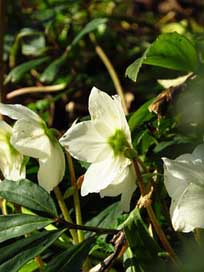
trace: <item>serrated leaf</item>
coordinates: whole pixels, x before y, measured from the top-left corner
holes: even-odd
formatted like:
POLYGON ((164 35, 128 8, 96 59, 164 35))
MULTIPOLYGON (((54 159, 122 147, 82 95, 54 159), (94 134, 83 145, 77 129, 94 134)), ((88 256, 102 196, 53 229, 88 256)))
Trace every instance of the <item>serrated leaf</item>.
POLYGON ((73 46, 78 43, 81 38, 85 35, 93 31, 98 28, 99 25, 104 24, 107 22, 107 18, 97 18, 95 19, 94 19, 87 24, 79 33, 74 39, 71 44, 71 46, 73 46))
POLYGON ((11 81, 12 82, 18 82, 25 74, 26 73, 32 69, 37 67, 38 66, 42 64, 50 59, 49 57, 44 57, 42 58, 41 58, 29 61, 17 66, 13 69, 10 72, 7 76, 4 82, 4 84, 6 84, 11 81))
POLYGON ((54 220, 38 216, 29 215, 21 214, 13 214, 7 216, 1 215, 0 218, 0 242, 2 242, 12 238, 18 237, 27 233, 29 233, 35 230, 40 229, 48 225, 54 221, 54 220))
MULTIPOLYGON (((24 242, 21 244, 23 244, 22 248, 14 255, 15 254, 10 254, 10 257, 5 261, 1 263, 0 267, 0 271, 3 272, 15 272, 19 271, 20 268, 30 260, 39 255, 45 250, 60 237, 64 230, 60 230, 62 231, 53 231, 42 233, 38 234, 40 235, 35 235, 34 238, 32 236, 30 237, 17 242, 19 248, 19 242, 24 242)), ((15 242, 14 244, 6 247, 6 248, 8 252, 8 247, 12 247, 13 245, 15 248, 15 242)), ((4 249, 5 248, 0 249, 3 251, 4 249)))
POLYGON ((139 210, 140 209, 135 208, 130 214, 128 218, 124 223, 124 229, 127 240, 130 248, 133 254, 133 257, 136 258, 137 262, 137 266, 141 267, 143 269, 142 271, 146 272, 166 271, 167 267, 165 267, 164 262, 158 256, 158 255, 161 250, 160 248, 155 241, 151 238, 145 225, 140 215, 139 210))
POLYGON ((144 53, 142 57, 133 62, 126 70, 126 76, 127 76, 134 81, 136 81, 138 74, 142 64, 147 64, 175 70, 179 71, 192 72, 196 72, 198 65, 198 57, 196 49, 191 41, 184 36, 175 32, 173 33, 169 33, 161 34, 150 46, 144 53))
POLYGON ((175 32, 173 33, 168 33, 160 35, 156 40, 151 46, 149 50, 146 58, 145 58, 143 63, 162 67, 176 70, 181 71, 185 71, 190 72, 196 70, 198 63, 198 58, 196 50, 194 46, 191 41, 184 36, 175 32))
POLYGON ((61 272, 68 271, 77 272, 81 271, 81 267, 90 250, 92 246, 95 241, 95 237, 91 237, 79 244, 71 247, 65 251, 58 255, 49 262, 45 270, 45 272, 57 272, 55 271, 61 272))
POLYGON ((136 111, 132 114, 128 121, 128 122, 131 132, 135 130, 137 127, 141 126, 144 122, 148 121, 153 118, 154 115, 150 112, 149 112, 148 108, 150 104, 154 101, 154 99, 150 99, 145 103, 136 111))
POLYGON ((7 180, 5 179, 4 181, 0 182, 0 197, 7 199, 7 200, 18 204, 26 207, 32 210, 42 211, 48 213, 52 215, 57 216, 57 212, 54 201, 53 200, 46 190, 45 190, 40 186, 26 179, 15 181, 7 180))

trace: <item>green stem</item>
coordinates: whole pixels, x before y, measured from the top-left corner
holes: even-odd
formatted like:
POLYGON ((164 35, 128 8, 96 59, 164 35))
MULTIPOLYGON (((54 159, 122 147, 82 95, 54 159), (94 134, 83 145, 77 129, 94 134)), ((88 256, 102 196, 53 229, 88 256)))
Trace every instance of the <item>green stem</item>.
POLYGON ((61 223, 67 227, 68 229, 81 230, 92 232, 95 232, 97 234, 116 234, 121 230, 114 229, 102 228, 91 226, 85 226, 71 223, 64 220, 60 218, 56 218, 56 222, 61 223))
MULTIPOLYGON (((76 222, 78 225, 82 225, 82 220, 81 209, 79 195, 77 187, 76 177, 74 168, 73 161, 71 155, 67 152, 66 152, 68 163, 70 176, 71 182, 73 189, 73 194, 75 210, 76 222)), ((78 238, 79 242, 82 242, 84 240, 84 236, 83 231, 79 229, 78 231, 77 229, 78 238)))
MULTIPOLYGON (((65 221, 70 222, 68 223, 73 223, 68 210, 66 205, 64 201, 64 199, 58 186, 57 186, 54 188, 54 192, 56 196, 59 206, 65 219, 65 221)), ((70 233, 73 239, 74 243, 78 243, 78 238, 75 230, 70 230, 70 233)))
POLYGON ((120 97, 124 112, 125 112, 126 115, 128 113, 127 106, 125 101, 124 92, 118 76, 110 60, 103 49, 102 48, 102 47, 97 44, 95 37, 93 33, 90 33, 89 35, 90 39, 95 46, 95 50, 101 60, 105 66, 112 80, 115 87, 116 91, 120 97))

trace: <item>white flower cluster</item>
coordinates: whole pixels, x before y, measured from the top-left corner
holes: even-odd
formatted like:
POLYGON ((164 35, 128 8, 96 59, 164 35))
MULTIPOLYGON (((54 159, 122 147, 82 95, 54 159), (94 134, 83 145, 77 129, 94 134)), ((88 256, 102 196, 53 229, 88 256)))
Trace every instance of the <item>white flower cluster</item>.
POLYGON ((38 180, 40 185, 50 192, 63 178, 65 169, 65 159, 60 143, 76 159, 92 163, 85 174, 81 190, 82 196, 95 192, 100 193, 101 197, 121 195, 121 206, 124 211, 128 211, 132 195, 136 187, 136 175, 131 160, 124 155, 124 151, 127 146, 132 147, 130 131, 118 96, 111 97, 105 93, 99 90, 94 87, 89 97, 89 109, 91 120, 73 124, 72 126, 58 142, 50 129, 48 129, 44 121, 35 113, 26 107, 21 105, 12 105, 0 103, 0 113, 7 116, 16 121, 12 128, 3 121, 0 124, 0 151, 2 155, 0 158, 0 168, 5 178, 15 180, 25 177, 25 169, 24 156, 26 156, 38 159, 39 163, 38 180))

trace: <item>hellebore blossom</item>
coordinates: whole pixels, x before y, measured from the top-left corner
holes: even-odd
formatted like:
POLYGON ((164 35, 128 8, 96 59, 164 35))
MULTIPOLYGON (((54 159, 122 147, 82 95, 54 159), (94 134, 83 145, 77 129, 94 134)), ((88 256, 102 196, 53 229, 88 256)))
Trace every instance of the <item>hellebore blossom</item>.
POLYGON ((120 99, 118 96, 113 96, 112 98, 107 94, 93 87, 89 97, 89 109, 91 120, 78 123, 74 123, 71 127, 60 140, 60 142, 74 158, 91 163, 91 164, 85 174, 81 189, 81 195, 84 196, 90 193, 100 193, 100 197, 109 196, 116 196, 121 194, 121 206, 124 211, 129 211, 130 201, 133 193, 136 188, 136 176, 134 168, 130 159, 125 156, 125 151, 127 147, 132 147, 130 131, 122 107, 120 99))
POLYGON ((170 214, 173 226, 176 231, 188 232, 192 231, 196 228, 204 228, 204 144, 199 144, 191 154, 184 154, 180 156, 174 160, 163 158, 164 164, 164 182, 167 189, 168 193, 172 199, 170 209, 170 214))
POLYGON ((26 173, 25 168, 25 161, 23 155, 18 152, 11 144, 10 142, 10 138, 12 134, 12 127, 11 127, 5 122, 1 120, 0 121, 0 169, 4 177, 4 178, 16 181, 20 179, 26 178, 25 177, 26 173))
POLYGON ((65 160, 63 152, 59 144, 55 138, 51 130, 48 129, 45 123, 36 113, 24 106, 18 104, 14 105, 4 104, 0 103, 0 113, 9 117, 12 119, 17 120, 14 124, 11 137, 10 142, 15 149, 23 155, 39 159, 39 163, 38 180, 40 185, 49 192, 61 181, 64 175, 65 167, 65 160))

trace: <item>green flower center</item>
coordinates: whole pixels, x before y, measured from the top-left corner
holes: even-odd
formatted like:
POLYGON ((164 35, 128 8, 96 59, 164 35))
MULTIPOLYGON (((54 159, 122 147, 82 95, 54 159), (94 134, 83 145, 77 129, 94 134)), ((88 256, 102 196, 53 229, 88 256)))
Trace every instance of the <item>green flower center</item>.
POLYGON ((136 152, 130 145, 127 140, 127 138, 125 134, 121 129, 117 129, 113 135, 108 139, 108 143, 111 147, 113 150, 115 156, 121 156, 121 155, 132 160, 136 157, 136 152))
POLYGON ((108 143, 111 147, 113 150, 115 156, 123 155, 126 149, 129 148, 129 144, 126 137, 125 133, 121 130, 119 129, 117 129, 113 135, 108 139, 108 143))

